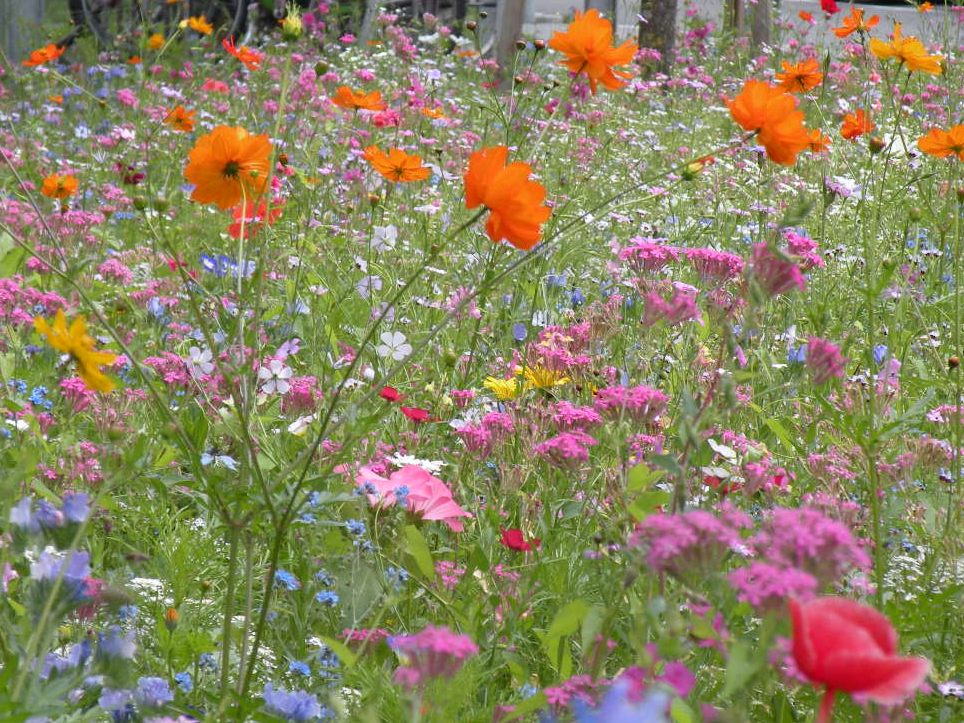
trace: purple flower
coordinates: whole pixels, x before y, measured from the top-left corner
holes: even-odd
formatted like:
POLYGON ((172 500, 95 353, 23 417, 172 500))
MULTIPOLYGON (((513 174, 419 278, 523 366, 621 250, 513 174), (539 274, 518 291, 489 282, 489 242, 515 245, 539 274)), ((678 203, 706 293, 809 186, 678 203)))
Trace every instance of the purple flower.
POLYGON ((322 710, 316 696, 307 692, 301 691, 288 692, 282 689, 275 690, 271 683, 267 683, 262 694, 266 710, 270 713, 283 718, 288 721, 307 721, 319 718, 322 710))
POLYGON ((152 708, 156 708, 161 707, 165 704, 170 702, 174 699, 174 695, 168 683, 164 678, 150 676, 146 677, 141 677, 138 681, 137 689, 133 692, 136 701, 140 706, 152 708))

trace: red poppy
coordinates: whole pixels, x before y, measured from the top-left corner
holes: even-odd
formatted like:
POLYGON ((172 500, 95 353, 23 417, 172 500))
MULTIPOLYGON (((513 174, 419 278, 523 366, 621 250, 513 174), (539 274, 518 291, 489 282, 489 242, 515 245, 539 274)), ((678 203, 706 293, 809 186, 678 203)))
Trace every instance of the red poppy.
POLYGON ((500 543, 509 549, 521 552, 528 552, 538 548, 541 543, 540 538, 533 538, 528 541, 525 540, 523 533, 521 529, 515 528, 506 529, 500 527, 501 538, 500 543))
POLYGON ((825 597, 805 602, 789 601, 793 625, 793 656, 799 668, 811 682, 824 684, 826 690, 817 719, 818 723, 829 723, 835 694, 840 691, 857 695, 862 699, 885 705, 896 705, 911 697, 924 681, 930 670, 929 660, 917 657, 902 657, 897 654, 897 634, 887 617, 870 607, 843 598, 825 597))
POLYGON ((418 408, 406 407, 403 406, 399 408, 405 416, 416 423, 428 422, 430 418, 430 413, 426 410, 418 408))
POLYGON ((820 4, 823 11, 829 16, 840 12, 840 8, 835 0, 820 0, 820 4))
POLYGON ((738 483, 725 483, 719 478, 713 475, 709 475, 703 478, 704 485, 705 484, 718 492, 723 496, 740 490, 742 486, 738 483))
POLYGON ((242 220, 244 223, 243 227, 245 239, 251 238, 259 232, 265 223, 272 226, 284 212, 284 201, 275 200, 268 210, 268 204, 263 200, 255 206, 253 200, 244 201, 233 209, 233 223, 228 226, 228 233, 232 238, 240 239, 242 231, 242 220))
POLYGON ((400 401, 404 396, 396 389, 390 386, 384 386, 379 393, 379 396, 386 401, 393 403, 400 401))

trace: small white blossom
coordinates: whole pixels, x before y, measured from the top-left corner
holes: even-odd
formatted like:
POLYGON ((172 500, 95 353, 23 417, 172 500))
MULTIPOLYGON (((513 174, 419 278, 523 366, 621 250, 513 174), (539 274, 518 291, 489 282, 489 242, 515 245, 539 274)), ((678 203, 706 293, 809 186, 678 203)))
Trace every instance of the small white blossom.
POLYGON ((376 351, 379 356, 384 358, 389 357, 395 361, 401 361, 411 354, 413 349, 411 345, 407 343, 406 336, 399 332, 383 332, 380 336, 382 343, 376 347, 376 351))
POLYGON ((262 386, 262 391, 267 394, 277 393, 284 394, 288 392, 290 388, 289 380, 292 376, 292 370, 284 364, 284 362, 278 359, 272 359, 258 370, 258 378, 264 382, 262 386))

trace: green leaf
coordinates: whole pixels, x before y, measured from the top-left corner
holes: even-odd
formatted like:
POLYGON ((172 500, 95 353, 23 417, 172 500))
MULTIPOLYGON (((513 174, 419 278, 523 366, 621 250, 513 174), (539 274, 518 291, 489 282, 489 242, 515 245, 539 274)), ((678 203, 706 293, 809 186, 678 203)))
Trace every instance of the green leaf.
POLYGON ((638 497, 629 505, 628 510, 633 517, 638 521, 643 519, 651 514, 657 507, 668 504, 671 500, 671 494, 665 491, 656 489, 646 492, 638 497))
POLYGON ((627 476, 627 491, 634 492, 647 488, 657 481, 664 475, 664 471, 650 468, 645 462, 632 467, 627 476))
POLYGON ((692 708, 682 699, 676 697, 673 701, 670 707, 670 716, 675 723, 694 723, 696 716, 692 708))
POLYGON ((518 720, 525 716, 546 706, 548 702, 545 693, 540 692, 515 705, 511 713, 502 720, 509 721, 518 720))
POLYGON ((408 543, 407 548, 407 552, 414 560, 418 569, 424 577, 433 580, 435 576, 435 572, 434 565, 430 549, 424 537, 418 529, 413 525, 407 525, 404 531, 408 543))
POLYGON ((577 599, 568 603, 558 611, 548 631, 541 635, 542 645, 552 665, 562 678, 567 678, 572 672, 572 660, 567 638, 577 632, 590 607, 583 599, 577 599))
POLYGON ((770 430, 788 450, 794 450, 795 447, 785 427, 776 419, 772 418, 769 418, 764 421, 766 425, 770 430))
POLYGON ((730 651, 730 656, 725 675, 725 684, 723 696, 728 698, 743 688, 748 681, 755 675, 760 666, 760 662, 754 659, 750 648, 745 642, 737 642, 730 651))

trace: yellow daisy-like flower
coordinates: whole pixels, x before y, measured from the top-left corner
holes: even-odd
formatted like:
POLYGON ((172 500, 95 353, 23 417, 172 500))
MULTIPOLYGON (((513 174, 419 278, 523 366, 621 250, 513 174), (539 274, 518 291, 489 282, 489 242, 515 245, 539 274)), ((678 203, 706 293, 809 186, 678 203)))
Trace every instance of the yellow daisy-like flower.
POLYGON ((484 381, 482 386, 494 394, 499 401, 509 401, 514 399, 523 391, 515 378, 505 379, 501 379, 489 376, 484 381))
POLYGON ((95 340, 87 334, 85 317, 79 315, 68 328, 63 310, 59 309, 51 326, 41 317, 36 317, 34 321, 35 330, 46 337, 48 343, 56 350, 70 355, 76 364, 78 374, 90 389, 101 392, 110 392, 116 387, 115 383, 102 372, 100 366, 107 364, 112 364, 118 357, 113 353, 95 350, 95 340))
POLYGON ((943 57, 938 55, 930 55, 921 41, 914 37, 903 37, 900 23, 896 23, 889 43, 875 38, 870 40, 869 46, 872 53, 880 60, 895 59, 910 71, 916 71, 936 75, 941 74, 943 70, 942 63, 943 57))
POLYGON ((520 368, 515 372, 522 375, 528 388, 543 389, 549 389, 569 383, 572 380, 562 372, 550 369, 540 365, 540 366, 520 368))

